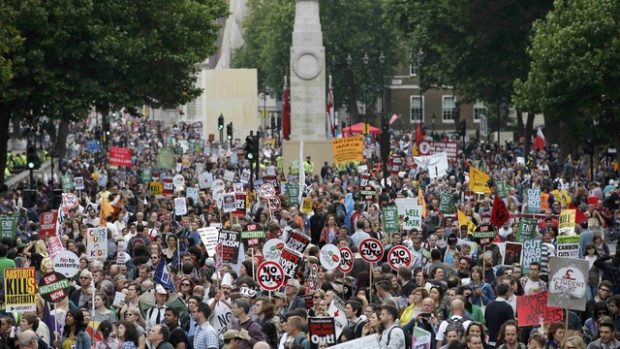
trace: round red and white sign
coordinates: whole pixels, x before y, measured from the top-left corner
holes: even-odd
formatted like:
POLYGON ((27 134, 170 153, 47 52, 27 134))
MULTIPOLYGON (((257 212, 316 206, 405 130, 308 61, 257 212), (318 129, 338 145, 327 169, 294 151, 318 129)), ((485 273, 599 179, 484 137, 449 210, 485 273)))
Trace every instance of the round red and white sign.
POLYGON ((412 253, 407 247, 403 246, 393 246, 388 253, 388 263, 393 270, 397 271, 401 267, 410 267, 413 261, 412 253))
POLYGON ((353 262, 354 260, 352 251, 347 247, 342 247, 338 250, 340 251, 341 258, 339 266, 338 265, 338 270, 342 272, 343 273, 348 273, 352 271, 353 267, 353 262))
POLYGON ((431 149, 431 145, 426 141, 422 141, 419 145, 419 151, 421 155, 427 155, 430 153, 431 149))
POLYGON ((173 177, 173 184, 176 190, 177 189, 180 187, 183 187, 185 184, 185 179, 182 174, 178 174, 173 177))
POLYGON ((384 249, 382 243, 378 240, 374 238, 369 238, 362 240, 358 247, 358 250, 362 258, 366 261, 370 263, 375 263, 381 260, 384 254, 384 249))
POLYGON ((265 199, 269 199, 275 196, 276 194, 275 188, 270 184, 266 183, 262 185, 261 185, 258 191, 258 193, 259 197, 265 199))
POLYGON ((79 199, 78 198, 75 194, 71 193, 63 193, 62 196, 62 204, 64 208, 71 209, 77 207, 79 203, 79 199))
POLYGON ((279 289, 284 284, 285 278, 284 271, 282 267, 277 263, 273 261, 265 261, 259 265, 257 272, 257 279, 259 284, 261 288, 267 291, 275 291, 279 289))
POLYGON ((327 270, 333 270, 339 267, 341 259, 341 255, 340 251, 336 245, 330 244, 326 244, 321 248, 320 253, 320 262, 323 267, 327 270))
POLYGON ((275 238, 268 240, 264 243, 262 253, 263 251, 263 257, 267 260, 279 260, 282 252, 285 246, 285 242, 280 239, 275 238))

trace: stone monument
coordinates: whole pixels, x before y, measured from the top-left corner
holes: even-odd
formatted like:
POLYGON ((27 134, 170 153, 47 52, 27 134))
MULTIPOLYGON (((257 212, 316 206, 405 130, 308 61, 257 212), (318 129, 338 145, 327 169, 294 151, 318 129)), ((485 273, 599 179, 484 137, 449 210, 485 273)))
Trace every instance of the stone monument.
POLYGON ((302 135, 304 140, 326 140, 325 128, 326 120, 326 85, 325 62, 325 49, 323 45, 323 37, 321 29, 319 10, 319 0, 296 0, 296 8, 290 56, 291 140, 301 141, 302 135))

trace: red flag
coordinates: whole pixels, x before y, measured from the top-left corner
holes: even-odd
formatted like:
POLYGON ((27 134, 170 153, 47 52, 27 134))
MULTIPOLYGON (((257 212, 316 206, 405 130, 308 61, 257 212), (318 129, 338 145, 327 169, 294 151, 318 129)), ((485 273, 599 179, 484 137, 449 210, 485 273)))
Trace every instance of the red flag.
POLYGON ((416 128, 416 144, 419 148, 419 144, 422 142, 423 138, 423 131, 421 125, 422 124, 418 124, 416 128))
POLYGON ((544 149, 545 145, 545 138, 543 133, 541 129, 539 127, 537 133, 534 143, 534 149, 539 150, 544 149))
POLYGON ((495 195, 494 201, 492 207, 490 223, 498 228, 502 226, 509 218, 509 213, 503 201, 499 196, 500 195, 495 195))
POLYGON ((291 122, 290 98, 290 90, 288 86, 286 80, 285 76, 285 81, 283 95, 283 100, 282 123, 282 135, 285 140, 290 140, 291 122))

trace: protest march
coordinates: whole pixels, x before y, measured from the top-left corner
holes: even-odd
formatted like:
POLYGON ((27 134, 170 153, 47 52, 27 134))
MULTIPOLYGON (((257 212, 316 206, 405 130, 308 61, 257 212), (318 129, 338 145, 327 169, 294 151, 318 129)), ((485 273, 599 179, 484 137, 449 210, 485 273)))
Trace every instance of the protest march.
POLYGON ((368 135, 332 139, 334 161, 317 164, 303 155, 290 166, 283 166, 281 141, 263 134, 256 149, 235 138, 225 142, 202 138, 201 123, 168 125, 122 112, 112 121, 108 141, 97 142, 91 119, 73 123, 70 130, 74 138, 54 177, 38 178, 36 201, 26 205, 21 188, 2 193, 0 259, 1 293, 0 348, 16 348, 17 335, 28 330, 35 331, 38 348, 82 349, 329 348, 442 348, 575 349, 620 348, 616 335, 620 329, 620 255, 615 250, 620 230, 620 193, 617 163, 601 161, 591 173, 579 157, 560 162, 558 145, 544 144, 525 153, 523 143, 489 144, 472 137, 466 144, 446 136, 441 139, 417 131, 392 133, 387 162, 382 158, 378 139, 368 135))

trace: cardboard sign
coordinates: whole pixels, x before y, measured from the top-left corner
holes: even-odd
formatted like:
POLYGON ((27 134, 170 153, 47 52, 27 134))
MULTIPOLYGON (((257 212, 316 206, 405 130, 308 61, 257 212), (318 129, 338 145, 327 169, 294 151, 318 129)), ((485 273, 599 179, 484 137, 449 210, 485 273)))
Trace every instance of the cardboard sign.
POLYGON ((257 280, 259 285, 263 290, 268 291, 275 291, 282 287, 284 283, 285 279, 284 270, 279 264, 273 261, 265 261, 259 265, 256 274, 257 280))
POLYGON ((299 231, 295 230, 288 234, 288 238, 286 240, 286 245, 288 249, 294 250, 300 253, 303 253, 311 240, 310 236, 307 235, 299 231))
POLYGON ((218 244, 221 244, 222 248, 222 261, 225 263, 236 263, 238 258, 240 243, 240 235, 236 232, 232 231, 222 230, 219 234, 218 240, 218 244))
POLYGON ((39 281, 39 294, 47 301, 53 303, 57 303, 67 297, 71 288, 71 283, 61 274, 56 272, 52 272, 44 275, 39 281))
POLYGON ((383 206, 382 213, 382 218, 384 231, 388 233, 394 233, 399 231, 399 218, 397 209, 398 208, 394 205, 383 206))
POLYGON ((517 303, 518 323, 519 327, 534 326, 540 325, 541 321, 545 324, 563 321, 563 313, 562 308, 551 307, 547 306, 548 296, 548 292, 541 292, 536 294, 517 297, 517 303))
POLYGON ((348 327, 348 321, 345 314, 345 304, 342 299, 334 295, 333 299, 329 306, 328 311, 328 315, 334 318, 336 330, 336 337, 339 338, 344 328, 348 327))
POLYGON ((187 204, 185 197, 178 197, 174 199, 174 205, 175 215, 178 216, 182 216, 187 214, 188 213, 187 204))
POLYGON ((530 240, 525 240, 522 242, 521 259, 520 263, 522 267, 523 273, 529 273, 529 268, 532 262, 540 262, 542 255, 542 241, 538 239, 532 239, 530 240))
POLYGON ((565 236, 561 235, 556 238, 557 244, 557 256, 560 257, 579 258, 579 243, 580 239, 579 235, 571 235, 565 236))
POLYGON ((6 268, 4 271, 4 292, 5 296, 4 300, 7 312, 36 312, 36 302, 37 284, 35 276, 36 271, 34 267, 28 268, 6 268))
POLYGON ((551 306, 581 311, 585 310, 587 300, 586 293, 588 285, 588 281, 589 263, 585 260, 570 258, 552 256, 549 260, 550 270, 549 275, 548 290, 549 296, 547 305, 551 306))
POLYGON ((397 272, 400 267, 410 267, 413 262, 413 257, 411 252, 406 246, 402 246, 398 245, 393 247, 389 250, 387 259, 388 263, 393 270, 397 272))
POLYGON ((560 235, 571 235, 575 234, 576 209, 566 209, 561 211, 559 222, 559 227, 558 231, 560 235))
POLYGON ((89 228, 87 232, 87 255, 89 259, 101 259, 105 260, 108 256, 108 229, 105 227, 99 227, 95 228, 89 228))
POLYGON ((295 250, 285 247, 281 252, 279 260, 279 264, 283 267, 285 276, 287 278, 294 278, 297 271, 303 259, 303 254, 295 250))
POLYGON ((503 265, 511 265, 515 263, 520 263, 521 259, 522 251, 522 244, 515 242, 505 242, 505 251, 503 257, 503 265))
POLYGON ((335 323, 334 318, 326 317, 308 317, 308 330, 309 330, 311 349, 317 349, 320 347, 330 346, 336 344, 336 334, 335 323))
POLYGON ((205 249, 210 257, 215 257, 215 248, 218 243, 218 239, 219 233, 218 229, 214 227, 204 227, 198 229, 198 233, 205 248, 205 249))
POLYGON ((339 249, 341 258, 340 263, 338 267, 338 270, 345 274, 351 272, 353 268, 353 254, 351 250, 347 247, 342 247, 339 249))
POLYGON ((362 258, 366 261, 370 263, 376 263, 381 260, 384 254, 384 249, 382 243, 378 240, 374 238, 368 238, 361 241, 358 250, 362 258))
POLYGON ((541 200, 540 189, 536 188, 532 189, 527 189, 527 205, 528 213, 539 213, 541 209, 541 200))
POLYGON ((332 244, 325 244, 320 251, 320 262, 323 267, 327 270, 333 270, 339 267, 341 258, 341 254, 339 248, 332 244))
POLYGON ((337 166, 343 163, 354 162, 361 162, 364 158, 363 154, 364 148, 364 137, 360 135, 361 136, 356 136, 343 138, 333 139, 331 140, 332 150, 335 165, 337 166))
POLYGON ((275 238, 269 240, 264 243, 262 251, 263 257, 267 260, 271 260, 276 261, 280 260, 280 257, 285 247, 285 242, 280 239, 275 238))
POLYGON ((111 146, 109 154, 109 165, 121 166, 132 167, 132 162, 131 158, 132 156, 131 149, 129 148, 117 147, 111 146))
POLYGON ((39 237, 43 239, 50 237, 55 236, 57 215, 58 213, 56 210, 48 212, 43 212, 40 216, 39 237))
POLYGON ((71 278, 77 274, 80 268, 80 261, 78 256, 74 253, 68 250, 62 250, 55 254, 55 255, 52 259, 53 267, 54 271, 63 274, 66 278, 71 278))
POLYGON ((536 233, 537 219, 533 218, 534 219, 520 217, 519 221, 518 228, 516 235, 516 241, 524 243, 525 241, 534 239, 536 237, 536 233))

